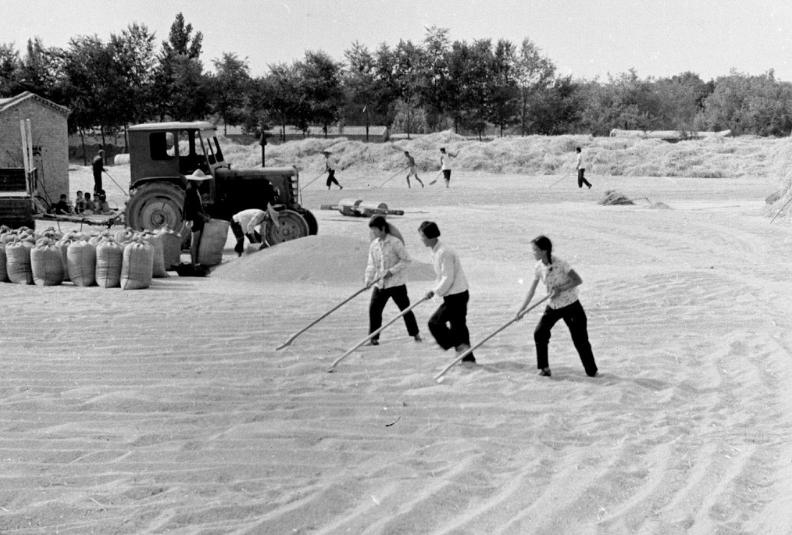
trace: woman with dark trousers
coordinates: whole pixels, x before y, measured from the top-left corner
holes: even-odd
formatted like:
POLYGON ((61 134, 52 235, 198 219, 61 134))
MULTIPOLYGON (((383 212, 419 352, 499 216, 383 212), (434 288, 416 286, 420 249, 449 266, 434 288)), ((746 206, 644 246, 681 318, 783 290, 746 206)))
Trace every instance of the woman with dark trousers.
POLYGON ((540 236, 532 240, 533 255, 536 260, 534 279, 526 297, 517 314, 517 319, 522 319, 540 281, 544 282, 551 298, 534 332, 538 368, 540 376, 551 377, 551 372, 548 360, 548 347, 551 336, 551 329, 562 318, 569 329, 571 336, 587 375, 594 378, 599 375, 587 333, 587 318, 584 310, 578 299, 578 286, 582 283, 582 279, 568 263, 552 254, 552 242, 545 236, 540 236))
MULTIPOLYGON (((391 234, 390 226, 383 215, 374 215, 368 224, 373 240, 370 246, 368 261, 365 273, 365 284, 367 288, 373 286, 369 310, 369 334, 376 331, 382 326, 382 314, 387 301, 392 299, 401 311, 409 308, 410 302, 406 285, 406 270, 411 261, 402 241, 391 234)), ((413 337, 416 342, 422 342, 414 312, 410 311, 404 315, 403 319, 409 335, 413 337)), ((369 345, 379 345, 379 335, 370 339, 369 345)))

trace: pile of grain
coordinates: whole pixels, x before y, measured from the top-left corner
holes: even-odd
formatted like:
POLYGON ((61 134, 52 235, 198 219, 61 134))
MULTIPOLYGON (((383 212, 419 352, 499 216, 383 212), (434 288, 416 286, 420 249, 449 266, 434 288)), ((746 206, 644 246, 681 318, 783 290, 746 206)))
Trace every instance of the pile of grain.
MULTIPOLYGON (((369 242, 362 240, 338 236, 315 235, 282 243, 276 246, 245 256, 217 267, 212 273, 212 278, 245 283, 308 283, 312 284, 335 283, 362 283, 368 256, 369 242)), ((408 281, 423 280, 434 280, 433 266, 413 260, 408 269, 408 281)))
POLYGON ((632 200, 625 195, 617 191, 613 190, 607 190, 604 197, 597 204, 604 205, 631 205, 635 204, 632 200))

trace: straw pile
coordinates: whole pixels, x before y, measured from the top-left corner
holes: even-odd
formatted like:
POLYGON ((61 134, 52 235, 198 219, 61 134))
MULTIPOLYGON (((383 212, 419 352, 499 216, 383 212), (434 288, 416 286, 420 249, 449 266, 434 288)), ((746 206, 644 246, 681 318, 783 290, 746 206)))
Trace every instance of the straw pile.
POLYGON ((613 190, 606 190, 604 197, 597 204, 604 205, 631 205, 635 204, 632 200, 625 195, 617 191, 613 190))
MULTIPOLYGON (((787 140, 748 137, 728 138, 711 138, 670 143, 657 139, 623 138, 598 138, 582 135, 507 137, 486 141, 471 140, 447 131, 433 134, 379 144, 351 141, 345 138, 330 139, 312 138, 267 147, 267 166, 296 166, 302 171, 318 174, 324 170, 323 150, 331 150, 340 170, 351 169, 371 173, 395 172, 405 167, 404 151, 408 150, 415 159, 419 172, 437 171, 439 167, 439 148, 444 147, 453 155, 452 164, 453 168, 493 173, 519 173, 538 175, 567 173, 575 170, 575 147, 580 146, 585 151, 588 173, 619 176, 653 176, 714 178, 772 176, 792 160, 786 152, 792 151, 787 140)), ((261 165, 261 151, 258 145, 242 146, 224 138, 223 143, 226 159, 238 167, 257 167, 261 165)))

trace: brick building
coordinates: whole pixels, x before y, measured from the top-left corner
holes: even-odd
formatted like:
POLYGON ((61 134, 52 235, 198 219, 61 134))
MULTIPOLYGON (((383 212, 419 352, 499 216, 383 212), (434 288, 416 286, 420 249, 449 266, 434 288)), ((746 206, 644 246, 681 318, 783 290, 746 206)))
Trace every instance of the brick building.
POLYGON ((68 141, 67 118, 70 112, 66 108, 30 92, 25 92, 10 98, 0 98, 0 168, 23 168, 23 156, 20 120, 30 120, 33 141, 34 165, 37 169, 37 175, 40 195, 56 200, 61 193, 69 196, 68 153, 68 141))

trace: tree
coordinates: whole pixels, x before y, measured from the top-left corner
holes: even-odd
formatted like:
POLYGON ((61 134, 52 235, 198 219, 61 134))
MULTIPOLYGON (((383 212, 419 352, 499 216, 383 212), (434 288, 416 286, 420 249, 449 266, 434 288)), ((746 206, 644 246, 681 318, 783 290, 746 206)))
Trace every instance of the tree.
POLYGON ((422 51, 410 41, 401 40, 393 52, 393 79, 397 97, 401 102, 399 106, 404 117, 402 122, 409 139, 414 130, 414 118, 416 114, 416 109, 419 105, 419 84, 421 73, 421 66, 423 62, 422 51))
POLYGON ((120 83, 115 89, 116 95, 113 113, 124 126, 130 124, 143 122, 151 117, 154 113, 153 93, 157 60, 154 51, 155 36, 150 32, 146 26, 132 23, 119 35, 111 34, 110 45, 117 73, 120 83))
POLYGON ((423 52, 421 56, 421 63, 418 73, 418 92, 421 106, 425 109, 429 128, 435 130, 442 126, 443 117, 449 106, 449 67, 450 41, 448 37, 449 30, 433 26, 429 28, 423 42, 423 52))
POLYGON ((257 100, 261 105, 261 110, 268 110, 273 119, 281 125, 281 137, 285 140, 285 128, 288 122, 292 122, 299 128, 307 131, 309 110, 303 99, 300 90, 300 68, 297 62, 290 65, 283 63, 268 66, 271 73, 264 79, 259 87, 261 92, 257 100))
POLYGON ((46 48, 39 37, 27 41, 26 53, 22 59, 17 72, 17 87, 19 91, 30 91, 55 102, 63 102, 62 85, 59 76, 61 72, 62 60, 62 51, 57 48, 46 48))
POLYGON ((203 37, 201 31, 192 36, 192 24, 185 24, 183 15, 179 13, 171 26, 168 40, 164 41, 155 74, 154 89, 157 113, 162 121, 167 116, 176 121, 184 121, 203 119, 209 111, 209 101, 207 95, 207 82, 200 59, 201 47, 203 37))
POLYGON ((212 61, 216 70, 215 76, 211 77, 209 85, 211 89, 212 111, 223 119, 224 131, 226 134, 228 124, 236 125, 242 122, 248 94, 251 87, 251 81, 247 59, 241 61, 234 53, 223 53, 222 59, 212 61))
POLYGON ((580 85, 572 79, 570 75, 565 77, 558 77, 548 86, 536 92, 531 96, 528 106, 528 113, 532 118, 532 132, 543 135, 561 135, 575 132, 579 127, 582 107, 582 99, 580 93, 580 85))
POLYGON ((372 115, 375 111, 375 104, 377 100, 377 93, 380 86, 376 73, 376 60, 367 47, 355 41, 350 50, 344 51, 348 67, 343 79, 343 86, 346 91, 347 106, 345 116, 347 120, 362 116, 366 130, 366 142, 369 138, 369 130, 372 115))
POLYGON ((19 53, 14 48, 13 44, 4 44, 0 43, 0 97, 7 97, 12 96, 18 92, 17 76, 20 65, 19 53))
POLYGON ((555 65, 547 58, 542 55, 540 49, 526 37, 521 44, 517 57, 515 72, 521 100, 520 120, 521 126, 521 134, 525 136, 530 126, 528 110, 529 102, 533 94, 545 88, 552 82, 555 75, 555 65))
POLYGON ((729 76, 716 79, 714 92, 704 100, 704 110, 698 120, 706 127, 715 130, 731 129, 735 135, 749 134, 778 136, 789 135, 792 130, 792 83, 776 81, 772 70, 762 76, 749 76, 733 70, 729 76))
POLYGON ((338 121, 338 111, 343 103, 343 92, 341 86, 341 76, 342 64, 334 61, 323 51, 307 51, 303 62, 298 64, 299 82, 299 87, 304 99, 310 110, 310 120, 322 125, 326 137, 330 123, 338 121))
POLYGON ((449 59, 449 72, 450 86, 454 95, 454 109, 452 116, 457 131, 462 127, 469 129, 477 133, 480 139, 487 126, 487 121, 491 114, 493 76, 495 71, 491 40, 475 40, 471 45, 465 42, 454 42, 449 59))
POLYGON ((520 92, 517 82, 516 49, 512 43, 506 40, 499 40, 495 47, 492 63, 491 103, 490 107, 489 120, 499 127, 499 133, 502 137, 504 128, 513 125, 518 116, 520 92))

